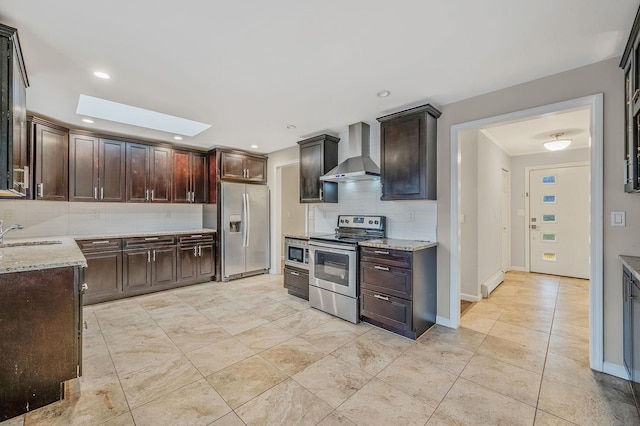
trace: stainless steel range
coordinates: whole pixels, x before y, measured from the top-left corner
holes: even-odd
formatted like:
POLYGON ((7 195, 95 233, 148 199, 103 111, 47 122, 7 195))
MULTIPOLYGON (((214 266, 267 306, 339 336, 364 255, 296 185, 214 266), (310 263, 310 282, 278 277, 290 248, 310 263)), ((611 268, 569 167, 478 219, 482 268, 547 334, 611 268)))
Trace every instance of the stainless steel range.
POLYGON ((339 215, 335 233, 315 235, 309 239, 309 301, 312 307, 339 317, 354 323, 359 322, 358 247, 358 242, 386 237, 386 216, 361 216, 339 215))

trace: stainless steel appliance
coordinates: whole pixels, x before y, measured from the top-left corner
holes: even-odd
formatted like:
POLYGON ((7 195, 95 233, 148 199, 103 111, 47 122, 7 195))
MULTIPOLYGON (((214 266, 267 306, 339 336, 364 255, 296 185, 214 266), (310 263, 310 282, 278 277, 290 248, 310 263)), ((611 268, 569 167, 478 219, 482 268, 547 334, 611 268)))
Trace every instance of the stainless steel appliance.
POLYGON ((359 241, 381 238, 386 237, 386 216, 355 216, 339 215, 335 234, 315 235, 309 239, 309 301, 312 307, 339 317, 354 323, 359 322, 359 298, 358 271, 359 267, 358 248, 359 241))
POLYGON ((306 269, 309 269, 309 245, 307 240, 290 237, 285 237, 285 265, 306 269))
POLYGON ((235 278, 268 272, 270 262, 269 219, 269 191, 267 186, 261 185, 222 182, 220 186, 221 196, 221 228, 218 232, 222 231, 221 240, 222 247, 221 264, 221 273, 223 282, 235 278))

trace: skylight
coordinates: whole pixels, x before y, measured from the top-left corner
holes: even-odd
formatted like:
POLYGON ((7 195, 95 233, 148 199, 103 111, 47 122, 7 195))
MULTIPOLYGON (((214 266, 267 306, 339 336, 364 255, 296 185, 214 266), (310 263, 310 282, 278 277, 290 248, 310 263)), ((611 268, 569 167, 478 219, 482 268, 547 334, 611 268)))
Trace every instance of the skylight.
POLYGON ((82 94, 80 94, 77 107, 76 114, 152 129, 167 132, 173 134, 183 135, 192 137, 211 127, 211 125, 162 113, 94 97, 82 94))

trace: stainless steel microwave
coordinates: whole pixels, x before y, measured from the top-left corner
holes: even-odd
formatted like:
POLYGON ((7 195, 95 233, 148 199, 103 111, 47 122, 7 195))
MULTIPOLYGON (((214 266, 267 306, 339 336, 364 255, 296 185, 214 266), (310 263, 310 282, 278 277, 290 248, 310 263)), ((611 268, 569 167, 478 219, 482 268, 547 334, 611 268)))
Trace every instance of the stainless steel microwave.
POLYGON ((306 269, 308 269, 309 257, 309 252, 308 241, 306 240, 289 237, 285 237, 285 265, 306 269))

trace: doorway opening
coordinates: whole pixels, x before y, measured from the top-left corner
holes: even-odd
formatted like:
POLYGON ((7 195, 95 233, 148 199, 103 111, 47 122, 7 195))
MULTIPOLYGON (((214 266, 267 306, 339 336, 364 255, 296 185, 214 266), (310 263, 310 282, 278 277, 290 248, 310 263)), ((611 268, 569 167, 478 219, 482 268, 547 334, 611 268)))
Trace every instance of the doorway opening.
MULTIPOLYGON (((472 282, 476 297, 482 293, 477 290, 487 278, 477 273, 487 264, 476 255, 474 260, 468 262, 470 254, 465 248, 474 237, 464 230, 469 227, 469 219, 479 218, 483 215, 502 228, 507 223, 502 220, 504 204, 490 204, 496 207, 487 209, 486 196, 495 196, 495 192, 488 195, 476 186, 475 191, 464 184, 464 175, 475 174, 478 182, 484 174, 480 168, 486 166, 481 161, 487 150, 478 149, 478 141, 482 138, 497 146, 493 129, 529 121, 533 118, 558 116, 568 112, 583 111, 588 118, 585 153, 588 164, 588 197, 590 201, 588 215, 589 259, 588 270, 589 283, 585 282, 589 290, 589 361, 591 369, 603 371, 603 266, 603 236, 602 199, 603 165, 602 161, 603 139, 603 95, 599 94, 456 125, 451 127, 451 256, 450 273, 451 279, 450 308, 451 316, 449 326, 456 328, 460 325, 460 301, 463 294, 463 286, 468 284, 469 271, 476 271, 476 282, 472 282), (469 141, 475 138, 478 162, 472 167, 465 167, 465 146, 473 146, 469 141), (474 199, 475 194, 475 211, 464 204, 474 199)), ((526 254, 524 248, 529 246, 524 239, 530 235, 524 232, 525 226, 529 230, 530 221, 524 205, 518 205, 518 199, 511 197, 511 223, 507 226, 511 229, 510 248, 506 248, 506 237, 500 228, 491 238, 496 238, 491 243, 496 245, 498 256, 493 256, 498 265, 495 269, 504 273, 506 258, 502 253, 508 251, 511 256, 509 270, 518 273, 526 272, 530 267, 530 250, 526 254), (516 232, 520 225, 522 232, 516 232)), ((511 170, 511 195, 525 195, 524 187, 525 173, 517 172, 513 162, 506 167, 497 167, 502 159, 493 156, 493 170, 499 169, 495 179, 506 179, 501 170, 511 170)), ((475 220, 475 251, 480 254, 492 253, 488 242, 478 231, 483 228, 475 220)), ((550 138, 549 134, 537 134, 539 144, 550 138)), ((504 187, 504 182, 498 181, 494 187, 501 191, 504 187)), ((555 161, 556 165, 566 161, 555 161)), ((518 164, 518 169, 525 166, 518 164)))

